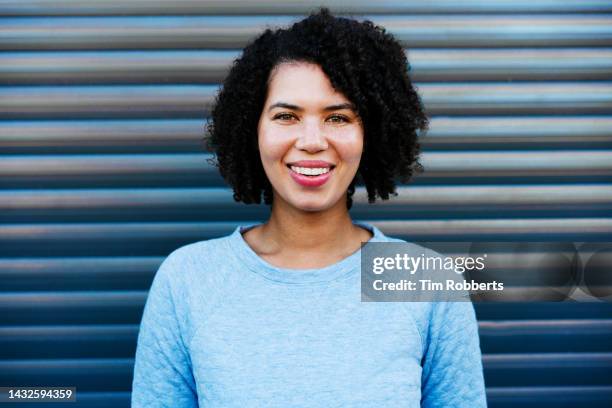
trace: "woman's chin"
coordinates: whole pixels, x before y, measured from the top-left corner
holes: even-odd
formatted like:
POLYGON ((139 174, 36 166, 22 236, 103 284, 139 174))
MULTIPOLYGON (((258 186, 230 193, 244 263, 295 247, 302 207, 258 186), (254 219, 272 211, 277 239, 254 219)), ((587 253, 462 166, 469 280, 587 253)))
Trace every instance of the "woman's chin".
POLYGON ((336 197, 330 194, 330 191, 324 191, 322 188, 317 191, 304 191, 289 189, 284 191, 284 194, 275 193, 274 201, 278 201, 283 203, 282 206, 287 206, 295 209, 299 211, 310 212, 319 212, 328 210, 342 204, 345 205, 347 196, 343 195, 336 197))
POLYGON ((298 203, 294 205, 296 209, 307 212, 320 212, 325 210, 329 208, 329 206, 323 205, 319 203, 298 203))
POLYGON ((333 206, 326 197, 319 196, 317 197, 312 196, 310 197, 295 197, 295 199, 290 202, 290 205, 299 210, 309 212, 318 212, 327 210, 333 206))

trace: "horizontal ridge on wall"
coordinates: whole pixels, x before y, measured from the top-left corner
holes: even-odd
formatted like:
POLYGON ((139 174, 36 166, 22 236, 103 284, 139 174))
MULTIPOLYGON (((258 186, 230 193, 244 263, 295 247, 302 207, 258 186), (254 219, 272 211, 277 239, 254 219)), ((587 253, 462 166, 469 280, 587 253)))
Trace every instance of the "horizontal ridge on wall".
MULTIPOLYGON (((217 50, 77 51, 44 51, 6 52, 0 54, 0 85, 40 85, 57 83, 62 85, 140 83, 218 83, 226 75, 233 60, 239 56, 237 51, 217 50)), ((414 82, 489 81, 544 80, 548 81, 599 80, 609 80, 612 67, 612 48, 572 48, 546 49, 512 48, 505 49, 415 49, 407 52, 411 70, 411 77, 414 82)))
MULTIPOLYGON (((136 222, 57 224, 31 224, 7 225, 0 227, 0 242, 5 257, 45 256, 50 257, 73 256, 147 256, 169 252, 180 245, 230 234, 236 227, 237 221, 221 222, 136 222), (137 239, 138 244, 132 244, 137 239)), ((389 235, 411 241, 528 241, 607 241, 612 233, 612 219, 604 217, 584 217, 578 218, 453 219, 391 220, 363 220, 378 227, 389 235)), ((254 222, 243 222, 250 225, 254 222)))
MULTIPOLYGON (((488 381, 487 386, 495 387, 502 386, 543 386, 586 385, 612 386, 612 379, 608 374, 612 366, 612 353, 548 353, 540 354, 530 353, 528 354, 504 354, 483 356, 483 365, 488 381), (580 369, 581 375, 576 375, 576 369, 580 369)), ((28 384, 35 383, 37 378, 48 378, 58 386, 70 383, 83 391, 96 391, 103 385, 107 391, 130 391, 133 363, 133 358, 91 359, 80 358, 76 359, 60 359, 0 360, 0 381, 7 384, 7 380, 28 384)))
MULTIPOLYGON (((0 119, 23 119, 136 118, 203 118, 209 115, 218 87, 210 85, 163 85, 64 86, 8 87, 0 88, 0 119)), ((478 115, 577 114, 599 114, 612 112, 612 82, 603 82, 519 83, 510 84, 492 83, 416 84, 429 115, 478 115)))
MULTIPOLYGON (((33 292, 8 292, 0 294, 0 324, 7 327, 37 325, 112 325, 139 324, 148 290, 102 291, 79 291, 51 292, 47 291, 33 292), (14 315, 18 312, 23 315, 14 315)), ((510 302, 498 303, 476 302, 474 306, 479 321, 488 321, 519 320, 527 322, 535 320, 548 320, 555 324, 558 320, 569 319, 610 319, 612 308, 611 302, 597 302, 574 302, 514 303, 510 302)))
MULTIPOLYGON (((0 10, 0 16, 55 15, 133 15, 220 14, 239 14, 244 15, 263 14, 268 15, 294 13, 306 13, 322 4, 320 0, 286 0, 281 3, 274 0, 260 0, 256 2, 249 2, 242 0, 208 0, 204 2, 198 2, 191 0, 176 0, 169 2, 162 0, 65 0, 61 1, 45 0, 2 0, 0 10)), ((419 0, 404 0, 400 2, 392 0, 382 0, 375 2, 365 0, 341 1, 335 0, 324 3, 334 12, 346 13, 413 14, 468 13, 472 14, 483 13, 516 13, 520 12, 539 13, 571 13, 608 12, 612 11, 612 5, 607 0, 566 0, 561 2, 553 0, 500 0, 485 2, 477 0, 464 0, 460 2, 449 0, 441 0, 424 2, 419 0)))
MULTIPOLYGON (((157 187, 171 182, 176 187, 194 187, 198 186, 219 187, 226 186, 216 167, 208 161, 212 156, 187 153, 183 154, 83 155, 46 155, 42 156, 16 155, 5 156, 0 164, 0 187, 38 190, 52 188, 107 188, 111 186, 118 188, 131 187, 157 187)), ((545 184, 551 181, 567 183, 610 183, 612 174, 612 150, 588 150, 552 151, 501 151, 432 152, 424 153, 420 159, 425 171, 414 178, 415 184, 440 184, 444 183, 483 184, 487 181, 501 184, 516 183, 522 176, 527 184, 545 184)))
MULTIPOLYGON (((10 120, 0 121, 0 143, 5 155, 37 153, 37 155, 87 153, 191 153, 205 151, 204 142, 207 136, 203 119, 108 119, 86 120, 10 120)), ((421 142, 426 155, 433 151, 489 150, 504 151, 516 149, 539 150, 612 148, 612 116, 590 116, 542 116, 544 117, 522 116, 505 117, 499 116, 448 117, 436 116, 430 117, 430 128, 421 142)))
MULTIPOLYGON (((0 359, 32 359, 53 358, 57 359, 88 358, 132 358, 135 351, 139 324, 102 324, 100 325, 58 325, 8 326, 0 328, 0 359)), ((606 341, 612 334, 612 319, 526 321, 479 321, 482 351, 486 354, 493 353, 512 353, 519 347, 524 353, 572 353, 583 352, 604 354, 612 352, 612 344, 606 341)))
MULTIPOLYGON (((0 50, 78 50, 95 49, 99 50, 138 49, 231 49, 241 48, 267 27, 286 26, 297 20, 300 16, 183 16, 140 17, 134 16, 86 17, 6 17, 0 32, 0 50)), ((539 15, 525 14, 504 15, 360 15, 356 17, 370 20, 383 26, 408 48, 491 47, 549 47, 612 46, 612 14, 539 15)))
MULTIPOLYGON (((94 218, 98 223, 124 221, 155 221, 161 219, 168 221, 219 220, 234 221, 237 213, 241 213, 241 219, 261 219, 269 212, 266 206, 248 205, 234 202, 231 189, 219 187, 185 188, 131 189, 127 191, 120 189, 99 189, 41 190, 34 192, 30 190, 0 190, 0 220, 7 225, 15 225, 19 223, 66 223, 85 222, 94 218)), ((400 186, 397 190, 398 195, 387 201, 378 200, 373 204, 367 203, 367 193, 364 187, 358 187, 353 198, 352 214, 358 218, 371 217, 378 219, 418 219, 427 216, 431 218, 445 218, 452 206, 454 218, 477 216, 481 218, 496 217, 503 213, 507 217, 519 218, 525 215, 547 217, 554 215, 575 218, 580 215, 609 214, 612 209, 612 184, 589 184, 540 185, 440 186, 400 186)))

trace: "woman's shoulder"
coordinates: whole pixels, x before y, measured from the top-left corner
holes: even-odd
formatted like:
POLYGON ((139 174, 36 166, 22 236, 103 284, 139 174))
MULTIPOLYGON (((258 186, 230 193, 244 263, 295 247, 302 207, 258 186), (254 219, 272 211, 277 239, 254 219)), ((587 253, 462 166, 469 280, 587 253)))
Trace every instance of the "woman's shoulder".
POLYGON ((185 244, 173 250, 168 256, 169 257, 185 258, 194 257, 210 257, 229 251, 229 241, 233 235, 230 234, 214 238, 200 240, 185 244))
POLYGON ((229 241, 230 235, 192 242, 181 246, 175 249, 164 258, 158 269, 157 274, 165 275, 164 278, 170 281, 175 285, 187 286, 187 287, 219 279, 226 269, 230 260, 231 249, 229 241))

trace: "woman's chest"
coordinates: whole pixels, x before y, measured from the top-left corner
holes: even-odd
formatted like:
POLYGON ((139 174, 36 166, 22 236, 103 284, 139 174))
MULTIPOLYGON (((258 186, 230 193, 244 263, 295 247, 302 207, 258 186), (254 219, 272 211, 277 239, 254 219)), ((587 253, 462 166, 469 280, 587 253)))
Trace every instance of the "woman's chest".
POLYGON ((421 338, 412 320, 398 304, 362 303, 358 301, 324 301, 314 302, 286 300, 282 302, 265 301, 253 302, 246 298, 244 302, 232 302, 230 306, 216 311, 202 320, 190 342, 190 353, 199 395, 209 402, 218 401, 226 406, 281 406, 285 404, 293 406, 344 406, 348 404, 370 406, 377 403, 392 406, 397 402, 409 407, 408 400, 419 402, 421 371, 421 338), (303 404, 300 398, 307 398, 303 404))

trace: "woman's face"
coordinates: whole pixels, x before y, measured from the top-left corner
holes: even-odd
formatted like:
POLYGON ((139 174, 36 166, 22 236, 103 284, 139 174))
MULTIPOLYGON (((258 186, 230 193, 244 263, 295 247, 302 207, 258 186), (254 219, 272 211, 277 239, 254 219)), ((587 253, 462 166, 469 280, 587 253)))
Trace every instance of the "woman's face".
POLYGON ((272 72, 267 97, 258 125, 258 142, 262 163, 266 174, 274 190, 274 202, 281 200, 293 207, 306 211, 320 211, 328 209, 342 201, 345 207, 347 189, 357 172, 363 149, 363 126, 353 106, 345 96, 335 91, 319 65, 303 62, 280 63, 272 72))

